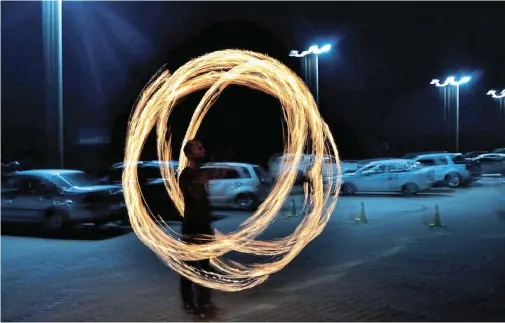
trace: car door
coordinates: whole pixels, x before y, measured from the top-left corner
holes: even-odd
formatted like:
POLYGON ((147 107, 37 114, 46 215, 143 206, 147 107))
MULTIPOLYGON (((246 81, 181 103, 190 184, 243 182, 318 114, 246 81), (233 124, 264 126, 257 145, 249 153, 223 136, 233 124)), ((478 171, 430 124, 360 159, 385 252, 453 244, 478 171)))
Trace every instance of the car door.
POLYGON ((377 165, 368 171, 363 174, 363 178, 361 179, 362 187, 359 191, 372 192, 380 192, 389 191, 389 182, 388 177, 387 166, 381 164, 377 165))
POLYGON ((209 198, 212 205, 217 206, 227 202, 229 198, 229 189, 232 184, 238 178, 240 178, 238 171, 230 167, 222 166, 207 166, 203 168, 207 174, 209 180, 207 190, 208 188, 209 198))
POLYGON ((24 183, 23 187, 17 200, 20 212, 26 220, 35 220, 41 217, 50 207, 54 206, 54 198, 58 191, 57 187, 55 185, 44 178, 38 177, 29 177, 24 183))
MULTIPOLYGON (((447 165, 440 164, 440 163, 444 161, 438 160, 438 162, 435 158, 430 157, 426 157, 424 158, 420 158, 415 160, 426 167, 430 167, 435 173, 436 182, 437 181, 443 181, 447 172, 447 165)), ((447 160, 446 163, 447 164, 447 160)))
POLYGON ((406 182, 407 178, 409 175, 409 173, 406 167, 405 163, 396 163, 388 165, 388 180, 389 188, 388 186, 389 191, 399 191, 406 182))

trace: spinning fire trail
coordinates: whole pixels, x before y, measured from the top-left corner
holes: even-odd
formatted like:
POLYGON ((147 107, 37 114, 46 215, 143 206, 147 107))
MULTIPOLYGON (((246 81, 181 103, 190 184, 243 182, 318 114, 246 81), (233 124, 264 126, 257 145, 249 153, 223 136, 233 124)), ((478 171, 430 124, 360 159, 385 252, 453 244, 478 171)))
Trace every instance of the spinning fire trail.
MULTIPOLYGON (((124 167, 122 182, 131 225, 139 239, 152 250, 172 269, 197 283, 207 287, 224 291, 238 291, 259 285, 273 273, 278 272, 299 254, 305 246, 322 232, 335 207, 340 186, 340 165, 337 148, 328 127, 324 122, 309 90, 297 75, 278 61, 262 54, 239 50, 223 50, 204 55, 187 63, 170 75, 168 71, 163 71, 156 75, 141 93, 128 127, 124 165, 136 165, 147 137, 151 130, 156 126, 158 155, 160 160, 172 160, 171 137, 167 124, 176 102, 187 94, 204 89, 208 89, 194 112, 183 143, 195 136, 207 112, 227 85, 234 84, 262 91, 277 98, 281 102, 286 125, 284 153, 295 155, 293 164, 287 166, 277 179, 271 193, 251 217, 239 225, 236 231, 226 234, 216 231, 216 237, 204 244, 187 244, 180 240, 175 233, 167 233, 160 225, 167 226, 159 216, 154 219, 144 205, 143 198, 138 181, 137 167, 124 167), (309 211, 292 234, 284 238, 272 241, 255 240, 275 218, 291 189, 296 177, 301 156, 304 151, 316 156, 310 176, 313 182, 313 194, 309 211), (222 257, 230 251, 266 256, 276 256, 272 262, 256 264, 242 264, 222 257), (205 272, 188 265, 183 261, 192 261, 209 259, 216 272, 205 272), (323 155, 333 155, 337 160, 335 169, 325 167, 324 175, 322 165, 323 155), (323 175, 330 180, 328 185, 323 185, 323 175), (330 195, 333 189, 337 195, 330 195), (310 149, 305 145, 311 142, 310 149)), ((161 170, 167 191, 180 213, 183 214, 184 202, 173 171, 162 162, 161 170)), ((181 170, 189 163, 182 152, 179 166, 181 170)), ((308 200, 306 187, 304 199, 308 200)))

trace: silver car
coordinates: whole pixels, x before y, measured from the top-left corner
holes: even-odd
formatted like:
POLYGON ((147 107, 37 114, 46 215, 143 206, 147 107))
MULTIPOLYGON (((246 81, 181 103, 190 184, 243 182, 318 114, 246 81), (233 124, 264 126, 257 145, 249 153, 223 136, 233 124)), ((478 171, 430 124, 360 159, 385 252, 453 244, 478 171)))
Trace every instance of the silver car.
POLYGON ((120 187, 116 185, 95 185, 96 181, 84 172, 76 170, 30 170, 13 173, 5 177, 2 184, 2 221, 11 222, 41 223, 45 229, 52 230, 60 229, 69 224, 88 223, 103 224, 112 220, 115 214, 123 212, 125 207, 120 187))
POLYGON ((208 172, 209 178, 208 190, 210 201, 213 207, 232 207, 247 210, 251 210, 258 206, 268 195, 271 190, 272 184, 271 176, 260 166, 251 164, 243 163, 219 162, 221 163, 209 163, 201 167, 208 172), (218 178, 212 177, 216 174, 220 174, 218 178))

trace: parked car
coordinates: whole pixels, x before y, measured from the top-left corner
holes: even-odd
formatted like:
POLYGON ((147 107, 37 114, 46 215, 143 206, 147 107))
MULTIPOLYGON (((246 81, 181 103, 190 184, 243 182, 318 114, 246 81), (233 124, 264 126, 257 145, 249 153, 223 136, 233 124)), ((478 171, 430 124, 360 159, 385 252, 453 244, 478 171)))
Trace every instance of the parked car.
POLYGON ((411 196, 423 191, 429 190, 435 182, 435 172, 422 166, 420 163, 404 159, 392 159, 372 162, 364 166, 355 172, 343 175, 343 183, 341 187, 341 193, 344 195, 352 195, 358 192, 400 192, 407 196, 411 196))
POLYGON ((120 188, 114 185, 96 185, 97 180, 78 170, 56 170, 44 169, 40 170, 19 171, 6 176, 2 184, 2 221, 13 222, 40 223, 45 229, 52 230, 60 229, 67 225, 90 222, 99 225, 112 221, 115 215, 121 212, 125 207, 120 188))
POLYGON ((446 185, 450 187, 458 187, 464 184, 468 184, 476 179, 472 175, 472 164, 466 161, 462 154, 456 153, 435 153, 433 154, 425 154, 416 156, 413 160, 431 168, 434 169, 436 177, 436 185, 446 185))
MULTIPOLYGON (((286 167, 294 162, 294 155, 290 155, 275 154, 268 161, 271 176, 275 178, 286 167)), ((315 160, 315 156, 307 154, 302 154, 299 167, 298 166, 299 173, 299 177, 306 173, 312 166, 315 160)), ((337 169, 336 164, 336 160, 334 156, 323 156, 323 175, 328 173, 332 168, 336 175, 337 169)), ((342 173, 355 171, 358 167, 358 163, 352 162, 340 161, 340 167, 342 173)), ((299 184, 300 181, 297 179, 296 183, 299 184)))
MULTIPOLYGON (((273 154, 268 161, 268 165, 270 172, 271 177, 276 178, 285 167, 294 163, 294 155, 273 154)), ((298 168, 299 172, 302 174, 308 170, 311 166, 312 162, 311 163, 312 156, 307 154, 302 154, 298 168)))
POLYGON ((505 154, 505 148, 499 148, 492 150, 491 153, 496 153, 505 154))
MULTIPOLYGON (((153 161, 140 161, 137 163, 138 171, 138 177, 140 182, 148 182, 154 180, 158 180, 162 178, 160 167, 160 161, 157 160, 153 161)), ((124 162, 120 162, 113 165, 106 176, 101 179, 101 183, 114 184, 121 185, 122 181, 122 174, 125 166, 124 162)), ((167 161, 163 163, 166 163, 170 167, 175 170, 176 174, 179 165, 178 161, 167 161)))
POLYGON ((488 153, 487 151, 472 151, 464 154, 464 158, 468 160, 468 159, 470 160, 480 155, 488 153))
POLYGON ((488 154, 483 154, 476 157, 471 160, 476 165, 478 165, 480 170, 480 174, 499 174, 505 177, 505 154, 495 153, 486 153, 488 154))
POLYGON ((218 162, 205 164, 202 168, 208 172, 209 180, 208 188, 210 201, 213 207, 232 207, 247 210, 251 210, 255 208, 267 197, 271 190, 273 182, 271 177, 261 166, 244 163, 218 162), (215 177, 217 173, 220 177, 215 177))
MULTIPOLYGON (((151 213, 155 216, 159 216, 165 220, 180 220, 181 218, 167 191, 161 174, 160 165, 160 161, 157 160, 153 161, 140 161, 136 164, 138 168, 138 177, 145 203, 151 213)), ((108 175, 101 179, 101 182, 106 184, 115 185, 120 188, 122 185, 122 175, 125 165, 123 162, 112 165, 108 175)), ((127 209, 121 214, 117 216, 118 220, 128 223, 128 218, 127 209)), ((179 164, 177 161, 167 161, 166 163, 177 173, 177 169, 179 164)))
POLYGON ((420 155, 434 154, 447 153, 449 152, 445 151, 426 151, 424 152, 419 152, 409 153, 407 154, 402 157, 404 159, 411 159, 415 158, 420 155))

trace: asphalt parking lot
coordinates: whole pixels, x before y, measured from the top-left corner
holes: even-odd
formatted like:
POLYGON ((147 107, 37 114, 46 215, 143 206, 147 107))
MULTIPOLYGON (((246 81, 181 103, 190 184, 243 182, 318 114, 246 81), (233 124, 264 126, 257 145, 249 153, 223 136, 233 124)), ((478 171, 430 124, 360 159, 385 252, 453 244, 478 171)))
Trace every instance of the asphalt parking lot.
MULTIPOLYGON (((322 234, 306 247, 294 261, 259 287, 238 293, 214 292, 215 301, 224 311, 217 321, 488 321, 501 321, 505 315, 505 187, 492 180, 485 180, 475 186, 453 190, 443 189, 413 197, 378 194, 340 197, 335 212, 322 234), (427 224, 433 220, 435 204, 438 208, 444 228, 430 228, 427 224), (363 202, 368 224, 355 221, 360 211, 363 202)), ((177 274, 167 267, 126 228, 119 227, 99 228, 76 228, 76 235, 57 238, 23 235, 2 231, 2 321, 190 321, 194 318, 183 313, 180 308, 177 274), (101 230, 114 232, 95 234, 98 238, 85 239, 86 234, 101 230)), ((300 220, 300 216, 291 216, 291 200, 265 234, 265 238, 280 237, 290 233, 300 220)), ((215 223, 215 227, 224 232, 232 230, 250 214, 246 212, 220 211, 218 215, 226 216, 215 223)), ((296 215, 302 215, 301 197, 295 197, 296 215)))

